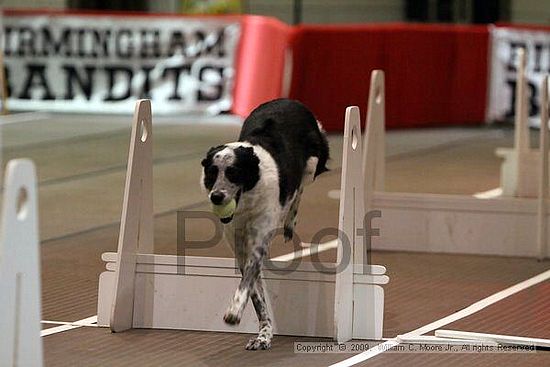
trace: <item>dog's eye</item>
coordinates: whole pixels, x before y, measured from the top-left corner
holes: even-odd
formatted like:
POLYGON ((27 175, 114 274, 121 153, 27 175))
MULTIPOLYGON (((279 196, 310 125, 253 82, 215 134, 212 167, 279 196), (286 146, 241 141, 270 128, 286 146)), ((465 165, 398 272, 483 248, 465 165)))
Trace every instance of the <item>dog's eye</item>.
POLYGON ((206 168, 205 169, 204 184, 206 188, 211 189, 213 186, 216 180, 218 172, 218 168, 213 165, 206 168))
POLYGON ((239 170, 235 167, 230 167, 227 167, 225 171, 225 174, 228 179, 229 180, 235 183, 238 181, 239 175, 239 170))
POLYGON ((211 165, 205 169, 205 174, 209 176, 217 176, 218 170, 217 166, 211 165))

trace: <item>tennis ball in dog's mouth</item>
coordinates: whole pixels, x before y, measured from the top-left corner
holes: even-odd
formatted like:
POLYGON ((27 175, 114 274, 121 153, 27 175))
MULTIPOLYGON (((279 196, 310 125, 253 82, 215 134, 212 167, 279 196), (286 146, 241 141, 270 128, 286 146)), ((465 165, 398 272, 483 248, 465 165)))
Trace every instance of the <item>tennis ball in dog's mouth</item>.
POLYGON ((237 200, 233 199, 224 205, 213 205, 212 208, 213 213, 217 216, 222 219, 231 217, 234 213, 236 208, 236 201, 237 200))

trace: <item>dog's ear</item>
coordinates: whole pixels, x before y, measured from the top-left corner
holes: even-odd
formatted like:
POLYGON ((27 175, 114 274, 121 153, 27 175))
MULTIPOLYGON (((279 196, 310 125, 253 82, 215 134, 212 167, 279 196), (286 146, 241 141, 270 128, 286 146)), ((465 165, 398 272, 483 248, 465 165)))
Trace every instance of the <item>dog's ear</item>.
POLYGON ((225 148, 225 145, 219 145, 221 146, 211 147, 209 150, 206 155, 206 159, 205 157, 201 162, 201 164, 203 167, 207 167, 211 165, 214 154, 225 148))
POLYGON ((234 149, 236 160, 235 164, 238 169, 239 173, 239 180, 242 185, 244 191, 249 191, 255 186, 258 181, 260 177, 259 167, 260 161, 258 157, 254 152, 253 148, 249 147, 238 147, 234 149))

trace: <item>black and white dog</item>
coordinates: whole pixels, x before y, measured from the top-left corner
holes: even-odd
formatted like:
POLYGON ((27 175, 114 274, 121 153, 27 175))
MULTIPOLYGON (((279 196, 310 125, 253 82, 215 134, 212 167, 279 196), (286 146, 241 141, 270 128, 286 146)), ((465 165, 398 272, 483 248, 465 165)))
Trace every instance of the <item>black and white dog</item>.
POLYGON ((326 170, 326 163, 329 157, 329 148, 325 134, 313 114, 301 102, 285 99, 278 99, 263 104, 256 108, 244 122, 238 141, 211 148, 202 162, 203 170, 202 183, 214 205, 223 205, 234 199, 238 202, 233 216, 222 219, 226 238, 234 248, 235 255, 242 273, 242 278, 223 320, 229 324, 238 324, 249 298, 251 299, 259 321, 259 335, 248 342, 246 350, 270 349, 272 336, 272 318, 261 275, 261 266, 271 241, 278 230, 283 227, 285 240, 292 240, 301 193, 304 186, 326 170))

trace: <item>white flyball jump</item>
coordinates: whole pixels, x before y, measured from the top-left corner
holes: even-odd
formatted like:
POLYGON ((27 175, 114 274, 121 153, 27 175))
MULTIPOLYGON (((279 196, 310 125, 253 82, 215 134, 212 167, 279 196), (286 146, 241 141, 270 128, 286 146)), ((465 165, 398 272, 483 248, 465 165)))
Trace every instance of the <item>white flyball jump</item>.
POLYGON ((9 161, 6 171, 2 215, 0 246, 0 334, 2 335, 0 345, 0 365, 10 367, 20 366, 39 367, 43 365, 42 344, 40 334, 41 299, 40 286, 40 266, 37 203, 36 176, 34 165, 30 160, 22 159, 9 161))
MULTIPOLYGON (((240 275, 234 259, 153 254, 152 131, 150 101, 142 100, 137 102, 132 131, 118 249, 118 253, 103 253, 102 258, 106 263, 106 271, 100 275, 98 303, 98 324, 116 332, 134 328, 152 328, 257 333, 257 319, 251 307, 247 307, 239 326, 231 326, 223 323, 223 314, 235 288, 239 283, 240 275)), ((362 196, 365 191, 359 111, 356 106, 346 109, 344 140, 344 157, 339 214, 339 229, 350 241, 339 241, 337 259, 347 259, 338 271, 335 263, 320 263, 325 271, 319 271, 315 263, 302 262, 290 272, 286 261, 274 260, 264 268, 263 275, 272 306, 275 334, 305 336, 332 337, 341 342, 353 339, 381 339, 384 309, 384 292, 381 286, 389 281, 383 266, 368 264, 363 238, 356 230, 363 227, 365 208, 362 196)), ((378 84, 378 108, 383 108, 383 76, 380 72, 374 79, 378 84)), ((369 111, 370 116, 383 116, 383 111, 369 111)))
MULTIPOLYGON (((438 194, 385 192, 379 187, 383 179, 383 170, 373 172, 376 176, 366 182, 366 192, 371 194, 372 207, 381 210, 381 236, 373 239, 373 249, 408 251, 537 257, 541 259, 549 256, 549 248, 546 230, 548 223, 548 164, 547 157, 534 161, 547 165, 542 168, 538 168, 529 175, 525 175, 523 158, 516 160, 512 154, 509 163, 514 162, 518 163, 517 177, 525 181, 531 180, 537 189, 540 185, 539 198, 510 197, 506 196, 484 199, 463 195, 442 195, 438 194)), ((546 77, 543 82, 541 125, 542 132, 541 138, 547 139, 548 105, 548 82, 546 77)), ((383 148, 368 151, 367 160, 367 167, 385 159, 383 148)), ((382 127, 369 126, 366 139, 370 140, 370 128, 381 132, 371 139, 382 147, 384 136, 382 127)), ((526 135, 525 131, 516 135, 516 145, 525 146, 526 135)), ((542 149, 547 152, 547 142, 541 142, 542 149)), ((522 114, 525 107, 520 107, 518 113, 522 114)), ((527 154, 536 154, 531 149, 527 154)))

